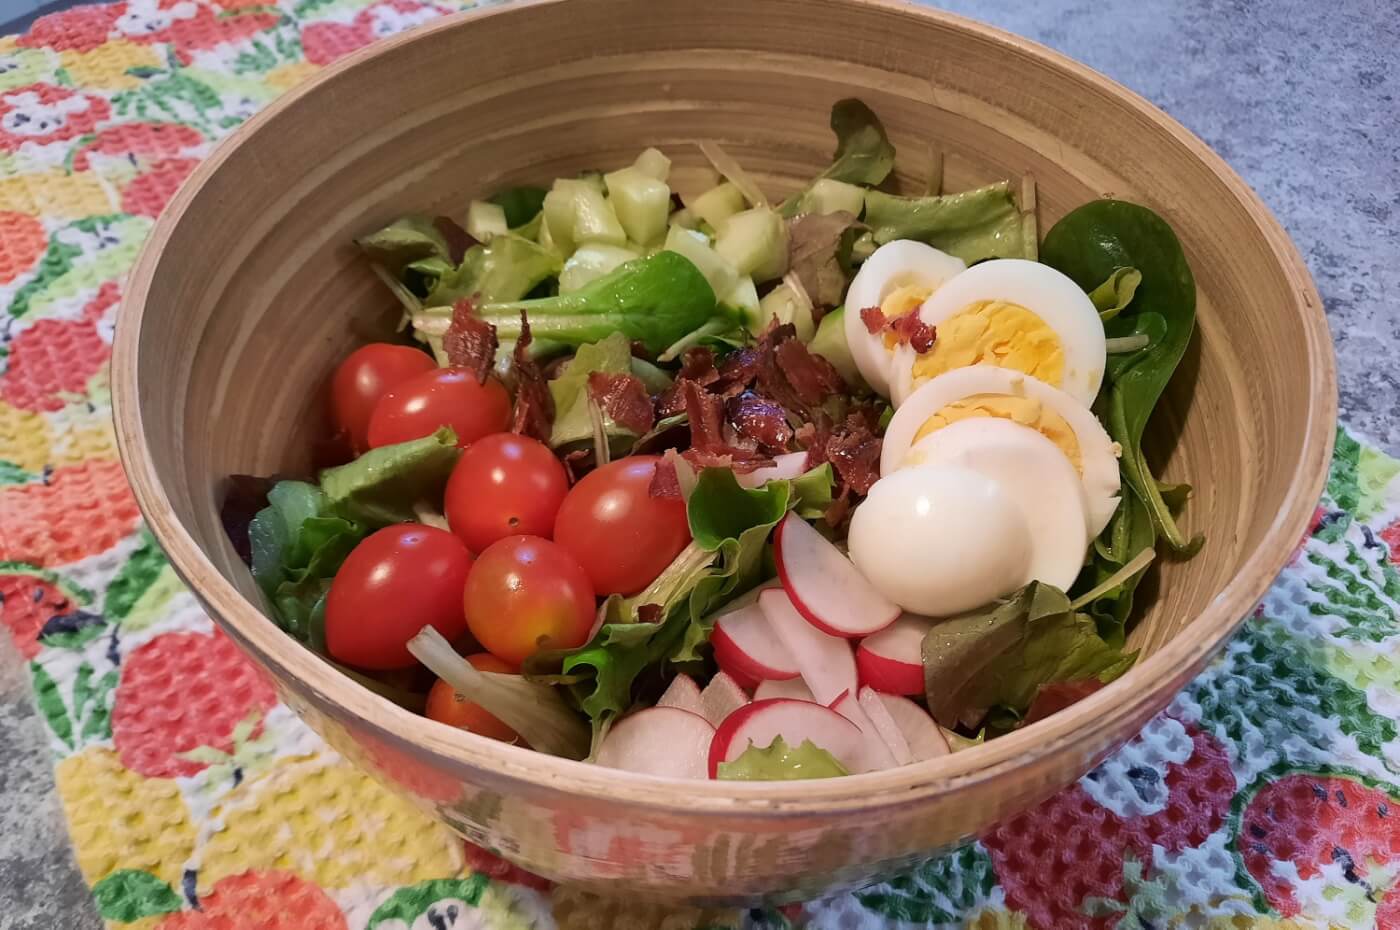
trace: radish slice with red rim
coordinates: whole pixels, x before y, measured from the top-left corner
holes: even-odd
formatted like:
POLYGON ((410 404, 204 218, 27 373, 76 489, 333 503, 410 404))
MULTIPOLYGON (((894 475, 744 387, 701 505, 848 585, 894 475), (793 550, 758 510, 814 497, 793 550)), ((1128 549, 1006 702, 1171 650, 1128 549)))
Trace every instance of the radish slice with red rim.
POLYGON ((804 520, 790 511, 778 525, 774 535, 774 553, 781 582, 799 613, 810 623, 827 634, 850 638, 867 636, 887 627, 900 616, 900 608, 879 593, 840 550, 804 520))
POLYGON ((846 692, 834 704, 832 709, 855 724, 861 731, 864 741, 864 749, 862 769, 866 771, 876 771, 896 767, 896 760, 888 745, 882 737, 854 693, 846 692))
POLYGON ((914 761, 922 761, 948 754, 951 750, 947 740, 939 726, 925 710, 913 701, 905 697, 883 694, 879 698, 907 741, 914 761))
POLYGON ((703 716, 701 690, 690 676, 681 674, 675 677, 657 701, 656 707, 673 707, 703 716))
POLYGON ((717 726, 732 713, 750 702, 748 694, 731 676, 722 671, 717 673, 700 693, 701 713, 712 725, 717 726))
POLYGON ((856 666, 849 641, 820 631, 805 620, 782 589, 771 589, 760 594, 759 604, 780 639, 787 648, 805 683, 818 703, 829 705, 844 692, 855 693, 857 688, 856 666))
POLYGON ((716 621, 711 634, 711 643, 716 661, 721 668, 745 686, 754 687, 762 680, 784 680, 796 678, 799 673, 790 653, 774 632, 770 623, 756 602, 723 614, 716 621))
POLYGON ((816 702, 810 689, 801 677, 778 681, 766 680, 759 683, 754 692, 754 701, 783 698, 816 702))
POLYGON ((709 774, 708 757, 715 730, 713 726, 701 716, 675 707, 652 707, 624 717, 615 724, 604 739, 595 757, 595 762, 600 765, 637 773, 671 778, 704 779, 709 774))
POLYGON ((922 695, 924 691, 924 671, 922 661, 922 642, 932 625, 931 621, 918 615, 905 613, 887 628, 861 640, 856 652, 856 661, 861 683, 884 693, 904 695, 922 695))
POLYGON ((751 703, 732 714, 717 729, 711 742, 708 760, 710 778, 718 777, 718 763, 734 761, 751 746, 767 749, 779 735, 789 746, 798 747, 806 740, 831 754, 851 774, 865 771, 866 741, 860 729, 841 714, 816 703, 786 699, 775 699, 751 703))

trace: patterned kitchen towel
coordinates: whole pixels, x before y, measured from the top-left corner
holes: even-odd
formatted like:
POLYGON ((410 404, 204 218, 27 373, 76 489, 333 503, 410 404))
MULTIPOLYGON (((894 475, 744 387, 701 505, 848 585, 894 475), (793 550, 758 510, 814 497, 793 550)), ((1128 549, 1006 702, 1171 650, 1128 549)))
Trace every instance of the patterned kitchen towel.
POLYGON ((1074 786, 971 843, 879 887, 781 910, 703 911, 609 901, 554 887, 469 846, 336 756, 292 715, 184 590, 142 525, 113 450, 106 367, 122 279, 162 205, 214 142, 278 94, 348 51, 467 4, 433 0, 131 0, 45 16, 27 35, 0 40, 0 610, 28 670, 48 732, 78 862, 110 927, 131 929, 342 930, 817 928, 937 927, 1020 928, 1400 928, 1400 573, 1400 464, 1341 432, 1330 482, 1313 530, 1256 614, 1198 680, 1130 744, 1074 786))

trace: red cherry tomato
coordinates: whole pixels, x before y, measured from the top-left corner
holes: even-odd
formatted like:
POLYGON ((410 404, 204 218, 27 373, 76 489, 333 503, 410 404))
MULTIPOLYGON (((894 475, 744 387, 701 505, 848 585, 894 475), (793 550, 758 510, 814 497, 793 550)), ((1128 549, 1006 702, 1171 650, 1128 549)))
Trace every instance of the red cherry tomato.
POLYGON ((449 640, 455 640, 467 629, 460 605, 473 558, 461 541, 448 531, 417 524, 399 524, 376 531, 358 544, 335 575, 326 602, 325 632, 327 649, 332 657, 348 665, 379 671, 411 667, 416 661, 405 645, 425 625, 431 625, 449 640))
POLYGON ((556 514, 568 490, 568 478, 562 463, 546 445, 534 439, 510 433, 497 433, 478 440, 465 450, 456 464, 446 487, 444 510, 451 529, 473 552, 481 552, 497 540, 514 535, 551 536, 556 514))
POLYGON ((336 428, 348 436, 351 445, 358 453, 367 449, 369 424, 374 408, 385 392, 422 373, 432 370, 437 366, 431 356, 415 348, 385 343, 370 343, 352 352, 335 371, 331 385, 331 415, 336 428))
POLYGON ((473 373, 457 368, 436 368, 401 383, 385 393, 373 410, 368 426, 368 444, 373 448, 425 437, 444 425, 450 427, 456 432, 458 447, 464 447, 486 435, 504 431, 510 423, 512 406, 510 396, 499 380, 488 376, 484 383, 479 383, 473 373))
POLYGON ((632 456, 610 463, 588 474, 571 489, 560 508, 554 527, 554 540, 574 555, 585 569, 598 595, 621 594, 630 596, 641 591, 657 577, 691 541, 684 501, 651 496, 650 487, 659 456, 632 456))
POLYGON ((513 536, 500 540, 482 552, 475 563, 464 592, 463 603, 467 624, 476 640, 493 655, 509 663, 520 664, 540 649, 568 649, 584 645, 592 628, 595 612, 594 594, 585 571, 569 553, 551 541, 536 536, 513 536))
MULTIPOLYGON (((429 718, 497 740, 525 745, 517 733, 511 728, 477 704, 467 700, 444 680, 439 679, 434 683, 427 697, 425 715, 429 718)), ((488 653, 479 653, 464 658, 478 671, 507 674, 519 674, 519 669, 488 653)))

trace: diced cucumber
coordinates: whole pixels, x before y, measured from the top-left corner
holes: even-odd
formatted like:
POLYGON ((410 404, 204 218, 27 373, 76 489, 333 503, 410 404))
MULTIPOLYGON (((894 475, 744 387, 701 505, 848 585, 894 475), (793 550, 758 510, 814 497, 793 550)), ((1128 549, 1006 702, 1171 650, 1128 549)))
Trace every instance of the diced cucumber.
POLYGON ((671 226, 665 242, 665 249, 676 252, 690 260, 706 278, 718 298, 730 293, 738 282, 739 273, 731 263, 716 252, 702 234, 676 226, 671 226))
POLYGON ((769 292, 760 303, 757 328, 753 330, 756 334, 764 329, 774 320, 781 324, 790 323, 794 325, 797 337, 800 341, 807 342, 813 340, 817 327, 813 318, 810 305, 800 297, 792 287, 786 283, 781 283, 769 292))
POLYGON ((699 217, 717 228, 722 221, 744 210, 748 206, 742 194, 734 184, 726 181, 691 199, 686 206, 699 217))
POLYGON ((662 240, 665 236, 670 209, 670 191, 667 185, 635 167, 627 167, 608 174, 604 177, 611 205, 628 238, 642 245, 649 245, 662 240))
POLYGON ((603 175, 600 171, 590 170, 581 172, 577 176, 577 180, 588 185, 601 194, 606 194, 606 189, 603 175))
POLYGON ((851 353, 846 337, 844 322, 845 308, 838 308, 822 318, 808 347, 811 351, 824 357, 837 371, 850 387, 860 387, 865 385, 851 353))
POLYGON ((827 214, 839 212, 848 212, 858 217, 864 208, 865 190, 859 186, 827 178, 823 178, 815 181, 799 200, 798 213, 827 214))
POLYGON ((650 146, 638 156, 634 163, 634 167, 649 176, 662 182, 668 181, 671 164, 671 160, 656 148, 650 146))
POLYGON ((761 331, 759 321, 761 316, 760 303, 755 285, 752 278, 741 274, 736 285, 722 298, 721 303, 737 310, 741 313, 746 326, 755 334, 761 331))
POLYGON ((773 210, 766 207, 757 207, 730 216, 717 226, 715 251, 734 265, 740 273, 751 275, 758 283, 780 277, 788 270, 788 244, 785 221, 773 210))
POLYGON ((542 209, 536 218, 537 224, 534 237, 535 241, 544 248, 562 257, 566 254, 554 240, 548 224, 545 220, 545 213, 542 209))
POLYGON ((680 227, 686 229, 695 230, 700 222, 699 218, 693 211, 688 208, 682 208, 671 213, 669 220, 669 225, 673 227, 680 227))
POLYGON ((852 249, 851 261, 855 264, 862 263, 871 256, 877 247, 872 233, 868 231, 857 238, 853 244, 852 249))
POLYGON ((504 208, 498 204, 474 200, 470 204, 467 211, 465 228, 467 233, 480 242, 486 242, 495 236, 505 234, 509 231, 504 208))
POLYGON ((638 253, 630 249, 598 243, 581 245, 565 263, 559 277, 559 293, 564 294, 576 291, 592 281, 605 275, 626 262, 640 257, 638 253))
POLYGON ((626 243, 627 236, 612 208, 599 188, 588 181, 559 179, 546 197, 544 207, 546 224, 555 243, 570 253, 576 245, 592 242, 621 246, 626 243))

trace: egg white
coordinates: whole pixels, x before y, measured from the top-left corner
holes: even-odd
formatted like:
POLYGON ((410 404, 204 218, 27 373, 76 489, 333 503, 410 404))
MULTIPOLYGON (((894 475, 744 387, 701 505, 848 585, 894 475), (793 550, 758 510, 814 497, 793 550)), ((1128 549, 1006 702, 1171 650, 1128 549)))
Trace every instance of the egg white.
POLYGON ((879 306, 895 289, 917 284, 935 292, 948 280, 966 269, 964 261, 921 242, 910 240, 895 240, 876 249, 860 267, 847 291, 845 300, 844 329, 852 357, 861 375, 874 391, 888 397, 891 389, 890 382, 894 354, 884 343, 883 334, 871 334, 859 314, 862 309, 879 306))
MULTIPOLYGON (((1064 368, 1060 385, 1055 385, 1086 407, 1093 403, 1102 381, 1106 357, 1106 342, 1102 322, 1091 300, 1071 279, 1048 265, 1022 259, 995 259, 975 265, 942 286, 927 299, 918 311, 924 322, 936 327, 975 303, 997 300, 1019 305, 1039 317, 1057 336, 1064 353, 1064 368)), ((892 363, 891 398, 897 407, 918 387, 912 367, 918 356, 910 346, 898 346, 892 363)))

